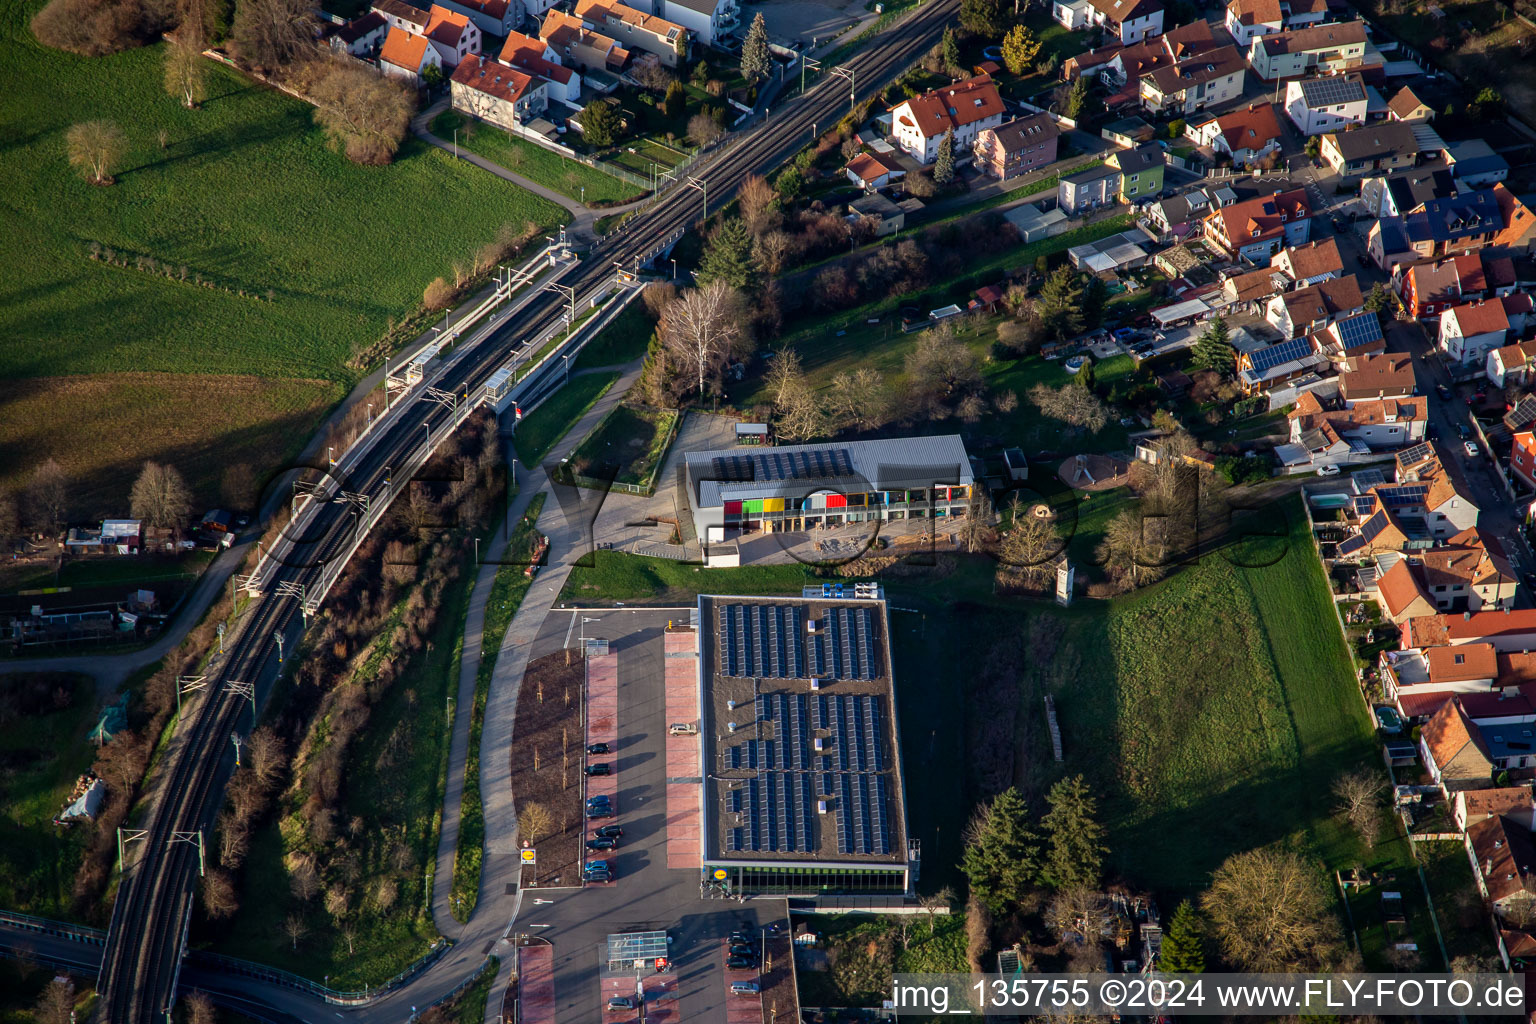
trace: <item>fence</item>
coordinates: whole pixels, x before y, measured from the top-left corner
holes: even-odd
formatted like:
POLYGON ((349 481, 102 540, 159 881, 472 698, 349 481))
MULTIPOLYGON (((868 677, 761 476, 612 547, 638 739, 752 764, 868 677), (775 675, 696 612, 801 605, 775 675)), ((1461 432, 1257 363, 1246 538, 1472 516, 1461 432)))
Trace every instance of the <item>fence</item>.
POLYGON ((288 972, 243 960, 206 952, 193 952, 188 955, 194 964, 222 973, 251 978, 273 985, 302 992, 332 1005, 353 1006, 365 1005, 393 991, 424 971, 454 945, 451 939, 443 938, 437 941, 429 952, 380 986, 375 987, 367 986, 361 991, 339 991, 288 972))
MULTIPOLYGON (((637 484, 615 481, 606 481, 572 471, 570 480, 575 486, 587 489, 614 492, 645 497, 654 496, 656 489, 656 479, 666 460, 666 455, 675 439, 682 420, 681 410, 673 410, 672 418, 660 451, 660 455, 644 480, 637 484)), ((579 450, 586 440, 601 429, 606 420, 606 415, 603 420, 599 421, 577 445, 575 450, 579 450)))

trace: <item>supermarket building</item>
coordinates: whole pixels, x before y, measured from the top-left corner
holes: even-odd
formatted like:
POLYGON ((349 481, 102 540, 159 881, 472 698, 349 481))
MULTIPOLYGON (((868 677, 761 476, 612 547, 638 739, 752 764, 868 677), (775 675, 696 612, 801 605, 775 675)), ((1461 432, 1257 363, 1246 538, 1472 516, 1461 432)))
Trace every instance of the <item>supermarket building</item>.
POLYGON ((934 436, 690 452, 684 458, 685 483, 696 535, 707 543, 725 540, 730 533, 795 531, 857 523, 926 518, 941 519, 965 515, 974 481, 970 461, 959 435, 934 436))

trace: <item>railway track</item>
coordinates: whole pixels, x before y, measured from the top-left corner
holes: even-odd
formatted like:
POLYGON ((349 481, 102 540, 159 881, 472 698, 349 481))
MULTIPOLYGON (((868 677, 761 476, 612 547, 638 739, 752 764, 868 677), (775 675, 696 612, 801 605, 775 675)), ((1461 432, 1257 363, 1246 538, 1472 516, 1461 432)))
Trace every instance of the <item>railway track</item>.
MULTIPOLYGON (((244 615, 227 657, 194 709, 194 718, 168 759, 166 785, 154 808, 144 845, 120 886, 98 983, 108 1024, 154 1024, 169 1020, 198 873, 198 850, 194 842, 177 841, 207 827, 216 813, 234 760, 230 735, 248 721, 252 701, 229 687, 231 682, 253 685, 258 704, 276 671, 274 633, 291 635, 301 598, 278 591, 277 583, 306 584, 317 580, 321 566, 347 552, 358 520, 344 503, 314 505, 300 539, 244 615)), ((864 101, 930 46, 953 17, 959 0, 930 0, 845 62, 853 81, 823 73, 823 79, 694 169, 692 176, 705 182, 717 208, 729 200, 747 175, 775 169, 809 141, 812 124, 832 125, 848 110, 850 95, 864 101)), ((700 218, 704 197, 687 185, 678 185, 609 236, 558 281, 582 302, 609 288, 617 265, 627 268, 654 258, 666 243, 700 218)), ((552 292, 529 305, 513 322, 449 355, 434 380, 467 383, 473 395, 508 359, 513 339, 539 336, 559 323, 569 297, 552 292)), ((339 483, 348 492, 387 496, 391 466, 403 466, 424 441, 424 431, 446 430, 454 412, 436 403, 423 403, 421 418, 400 415, 375 435, 339 483)), ((557 387, 560 360, 553 359, 519 384, 516 393, 523 401, 557 387)))

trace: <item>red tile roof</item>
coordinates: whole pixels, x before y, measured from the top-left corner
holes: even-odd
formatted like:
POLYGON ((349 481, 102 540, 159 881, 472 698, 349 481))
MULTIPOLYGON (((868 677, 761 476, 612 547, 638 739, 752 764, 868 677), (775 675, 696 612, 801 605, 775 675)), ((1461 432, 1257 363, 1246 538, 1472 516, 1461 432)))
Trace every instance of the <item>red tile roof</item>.
POLYGON ((1289 265, 1298 281, 1330 273, 1340 274, 1343 270, 1343 261, 1334 237, 1330 236, 1324 239, 1312 241, 1304 245, 1286 248, 1271 258, 1271 266, 1289 265))
POLYGON ((505 101, 516 102, 537 81, 534 77, 518 69, 490 58, 472 54, 466 56, 451 76, 452 81, 505 101))
POLYGON ((1206 222, 1218 225, 1234 248, 1277 237, 1283 232, 1286 222, 1310 216, 1311 210, 1304 189, 1294 189, 1273 195, 1257 197, 1214 210, 1206 216, 1206 222), (1252 234, 1255 228, 1259 234, 1252 234))
POLYGON ((543 41, 517 32, 512 32, 507 36, 499 55, 501 61, 562 84, 568 84, 573 74, 571 69, 562 66, 546 58, 547 46, 543 41))
POLYGON ((1507 331, 1510 325, 1502 304, 1496 301, 1482 301, 1456 306, 1446 311, 1443 316, 1454 317, 1463 337, 1470 337, 1486 333, 1507 331))
POLYGON ((1261 150, 1272 140, 1281 139, 1281 130, 1271 103, 1256 103, 1245 109, 1219 116, 1216 121, 1228 146, 1233 152, 1244 149, 1261 150))
POLYGON ((1411 357, 1408 353, 1384 353, 1379 355, 1367 355, 1358 357, 1354 362, 1354 369, 1340 374, 1341 393, 1347 398, 1371 397, 1380 394, 1410 394, 1416 385, 1416 376, 1411 357))
POLYGON ((947 131, 1004 113, 1003 101, 990 76, 977 76, 908 100, 894 108, 897 112, 905 108, 910 112, 912 120, 905 114, 898 115, 903 123, 913 125, 925 139, 940 136, 947 131))
POLYGON ((1121 23, 1149 16, 1165 8, 1160 0, 1087 0, 1090 4, 1110 21, 1116 23, 1121 23))
POLYGON ((872 153, 861 153, 848 163, 846 169, 854 174, 862 181, 872 180, 893 172, 900 172, 902 169, 899 164, 882 160, 879 155, 872 153))
POLYGON ((1489 244, 1496 247, 1520 247, 1526 244, 1536 230, 1536 215, 1501 183, 1493 185, 1493 193, 1505 225, 1489 244))
POLYGON ((462 36, 470 29, 470 21, 467 15, 434 4, 429 11, 430 18, 425 31, 425 35, 435 41, 449 47, 458 49, 462 36))
POLYGON ((1429 648, 1424 653, 1431 682, 1462 682, 1495 678, 1497 674, 1497 657, 1492 644, 1483 643, 1429 648))
POLYGON ((1279 0, 1231 0, 1227 8, 1229 12, 1240 25, 1253 26, 1261 24, 1283 24, 1283 15, 1279 0))
POLYGON ((1408 86, 1403 86, 1392 98, 1387 105, 1392 114, 1400 120, 1406 120, 1414 116, 1414 112, 1425 106, 1408 86))
POLYGON ((381 63, 386 63, 416 73, 422 69, 425 55, 430 44, 426 36, 410 32, 393 25, 386 36, 379 58, 381 63))
POLYGON ((1494 610, 1472 613, 1468 615, 1443 615, 1447 635, 1450 640, 1477 640, 1524 634, 1536 634, 1536 609, 1516 609, 1508 611, 1494 610))
POLYGON ((1344 46, 1364 43, 1367 39, 1363 21, 1355 21, 1314 25, 1263 36, 1254 41, 1262 44, 1266 53, 1270 55, 1307 52, 1317 50, 1329 50, 1344 46))

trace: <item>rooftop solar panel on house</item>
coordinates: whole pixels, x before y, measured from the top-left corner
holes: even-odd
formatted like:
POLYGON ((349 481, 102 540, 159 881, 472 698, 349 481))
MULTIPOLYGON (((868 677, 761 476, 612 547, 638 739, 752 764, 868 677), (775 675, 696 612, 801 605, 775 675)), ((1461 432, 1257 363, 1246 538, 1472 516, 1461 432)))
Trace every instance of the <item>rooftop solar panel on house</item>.
POLYGON ((1311 339, 1304 336, 1251 352, 1248 357, 1251 361, 1254 370, 1261 373, 1284 363, 1301 359, 1312 353, 1311 339))
POLYGON ((1433 457, 1434 451, 1432 444, 1428 442, 1422 442, 1418 444, 1405 449, 1398 453, 1396 460, 1399 465, 1406 466, 1411 466, 1433 457))
POLYGON ((1379 319, 1374 312, 1365 312, 1338 321, 1336 326, 1343 348, 1348 351, 1383 339, 1379 319))
POLYGON ((1357 535, 1348 538, 1339 544, 1337 551, 1338 556, 1346 556, 1351 554, 1364 548, 1367 542, 1357 535))
POLYGON ((1430 489, 1430 484, 1416 482, 1377 488, 1376 495, 1389 507, 1399 507, 1422 505, 1430 489))
POLYGON ((1366 495, 1353 498, 1352 511, 1357 518, 1370 515, 1375 510, 1377 502, 1373 495, 1366 495))
POLYGON ((1302 80, 1299 84, 1306 104, 1310 107, 1315 108, 1338 105, 1360 100, 1366 98, 1362 83, 1357 79, 1341 76, 1329 76, 1319 78, 1302 80))

